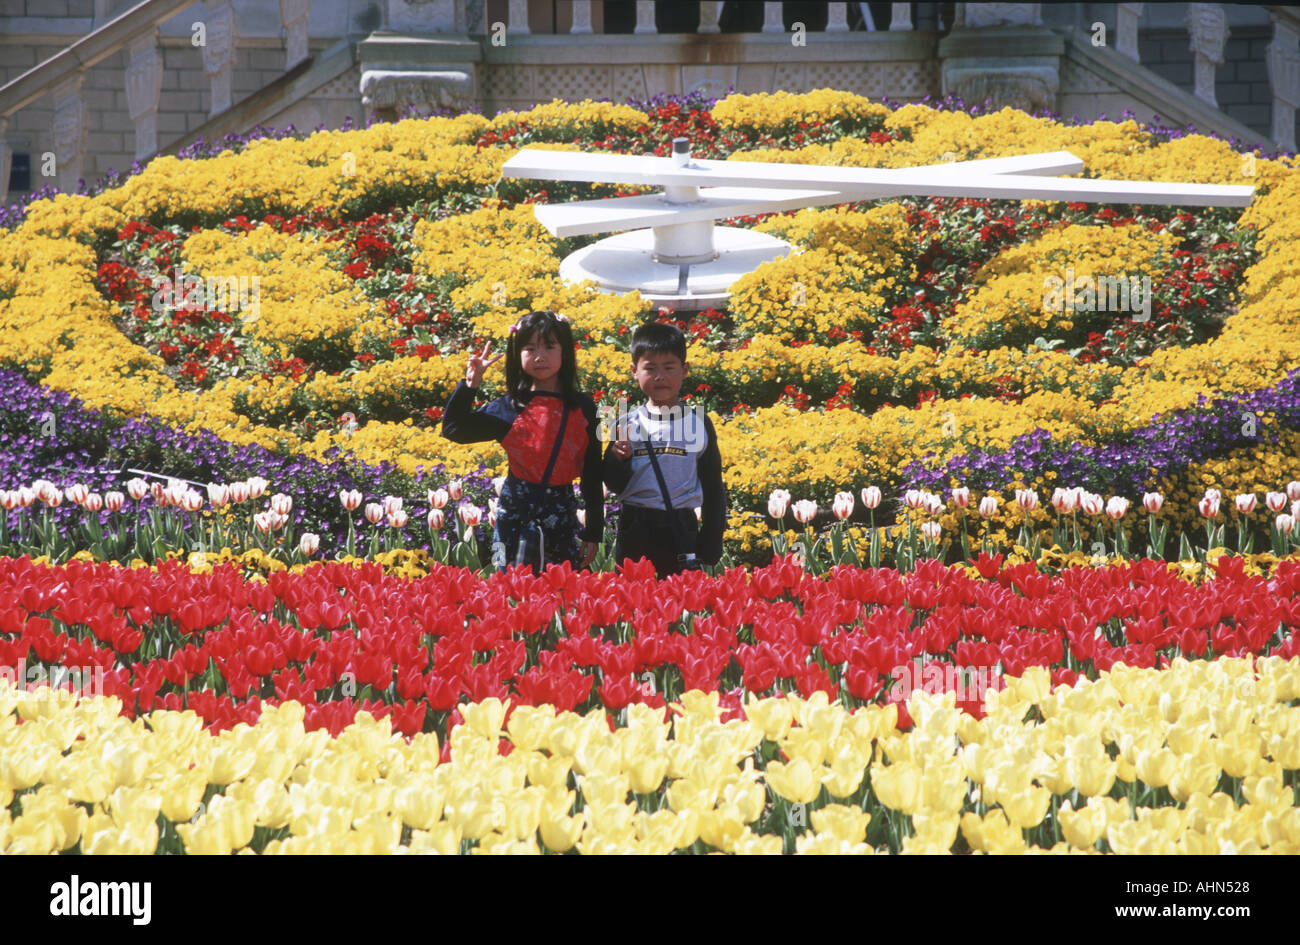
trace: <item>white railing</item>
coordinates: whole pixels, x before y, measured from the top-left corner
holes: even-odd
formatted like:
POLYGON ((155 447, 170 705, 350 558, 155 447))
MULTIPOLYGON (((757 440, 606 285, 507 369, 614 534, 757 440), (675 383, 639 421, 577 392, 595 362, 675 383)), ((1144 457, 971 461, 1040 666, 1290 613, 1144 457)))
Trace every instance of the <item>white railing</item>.
MULTIPOLYGON (((61 191, 73 193, 84 176, 88 112, 82 93, 87 74, 93 66, 124 48, 130 51, 123 79, 129 114, 135 129, 135 159, 146 159, 158 152, 157 117, 163 77, 163 59, 159 43, 159 25, 195 4, 195 0, 144 0, 32 69, 0 88, 0 204, 6 202, 12 153, 4 139, 11 116, 50 92, 55 103, 52 127, 54 173, 61 191)), ((202 56, 211 91, 210 118, 233 106, 231 87, 239 36, 238 22, 232 0, 207 0, 197 21, 203 28, 202 56)), ((308 58, 307 25, 311 0, 278 0, 286 42, 286 72, 308 58)))

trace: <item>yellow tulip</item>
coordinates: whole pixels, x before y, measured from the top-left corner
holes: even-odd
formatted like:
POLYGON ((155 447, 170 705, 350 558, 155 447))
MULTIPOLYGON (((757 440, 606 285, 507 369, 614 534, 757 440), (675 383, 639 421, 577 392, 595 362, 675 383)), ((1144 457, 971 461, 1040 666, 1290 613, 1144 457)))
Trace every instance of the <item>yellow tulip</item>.
POLYGON ((888 808, 908 814, 915 813, 919 806, 921 795, 921 772, 918 766, 909 762, 900 762, 886 766, 874 766, 871 770, 871 786, 878 799, 888 808))
POLYGON ((461 833, 459 828, 447 822, 440 822, 427 831, 419 830, 413 831, 411 842, 408 848, 414 853, 437 853, 443 855, 456 855, 459 851, 461 840, 461 833))
POLYGON ((537 830, 540 822, 543 793, 539 788, 531 788, 516 793, 507 799, 505 822, 502 832, 507 837, 519 840, 532 836, 537 830))
POLYGON ((912 823, 914 834, 912 838, 916 844, 923 844, 941 854, 950 852, 959 828, 960 819, 956 812, 946 813, 917 813, 912 816, 912 823))
POLYGON ((528 779, 532 784, 546 788, 566 785, 572 765, 572 759, 565 757, 555 757, 549 758, 539 753, 534 753, 527 759, 528 779))
POLYGON ((1167 749, 1161 749, 1140 751, 1136 759, 1135 766, 1138 776, 1143 783, 1152 788, 1158 788, 1166 786, 1176 770, 1178 762, 1174 754, 1167 749))
POLYGON ((1181 758, 1178 768, 1170 779, 1169 786, 1170 793, 1179 803, 1184 803, 1194 794, 1203 794, 1207 796, 1213 792, 1219 781, 1221 769, 1210 756, 1208 750, 1198 754, 1188 755, 1181 758))
POLYGON ((466 727, 478 737, 494 742, 502 735, 501 726, 510 703, 509 699, 503 701, 493 696, 479 703, 461 704, 460 709, 466 727))
POLYGON ((742 855, 780 855, 785 851, 782 837, 770 835, 756 835, 746 829, 732 843, 731 852, 742 855))
POLYGON ((1292 806, 1292 793, 1283 786, 1278 778, 1271 775, 1261 776, 1252 776, 1242 779, 1242 792, 1252 805, 1257 805, 1267 810, 1279 811, 1292 806))
POLYGON ((517 749, 532 751, 546 747, 549 730, 555 719, 554 706, 518 706, 512 714, 507 725, 510 739, 517 749))
POLYGON ((827 746, 817 733, 809 729, 801 728, 795 728, 788 732, 781 746, 790 759, 800 758, 806 761, 809 766, 815 768, 823 764, 826 759, 827 751, 827 746))
POLYGON ((413 784, 394 792, 394 804, 397 813, 405 824, 416 830, 430 831, 442 817, 445 800, 445 794, 439 789, 413 784))
POLYGON ((666 798, 674 811, 683 812, 690 810, 704 812, 714 807, 720 788, 713 784, 705 785, 683 778, 670 783, 666 793, 666 798))
POLYGON ((1108 824, 1106 808, 1100 804, 1093 805, 1091 799, 1087 805, 1075 812, 1067 799, 1061 806, 1057 814, 1057 818, 1066 841, 1075 848, 1091 850, 1104 833, 1108 824))
POLYGON ((699 828, 700 838, 707 844, 725 852, 730 852, 734 844, 748 829, 739 811, 732 807, 729 806, 699 813, 699 828))
POLYGON ((1066 759, 1066 772, 1069 780, 1081 795, 1088 797, 1108 794, 1116 779, 1117 765, 1103 754, 1088 758, 1066 759))
POLYGON ((775 761, 769 762, 764 772, 766 782, 776 794, 791 803, 809 804, 818 797, 821 789, 820 773, 803 758, 796 758, 787 764, 775 761))
POLYGON ((1010 821, 1019 828, 1031 828, 1037 826, 1045 816, 1051 795, 1045 788, 1032 786, 1009 796, 1003 795, 1000 801, 1010 821))
POLYGON ((572 848, 583 832, 584 820, 582 816, 566 816, 552 809, 543 809, 539 824, 539 829, 543 843, 551 850, 562 853, 572 848))
POLYGON ((864 841, 871 818, 871 814, 856 807, 837 804, 830 804, 811 812, 811 819, 814 830, 819 834, 830 834, 843 841, 852 844, 864 841))

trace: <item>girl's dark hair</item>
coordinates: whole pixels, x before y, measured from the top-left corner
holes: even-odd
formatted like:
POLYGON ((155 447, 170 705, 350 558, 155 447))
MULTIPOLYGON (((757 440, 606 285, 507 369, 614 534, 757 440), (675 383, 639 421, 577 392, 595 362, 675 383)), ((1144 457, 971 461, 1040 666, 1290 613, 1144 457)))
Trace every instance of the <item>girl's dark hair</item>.
POLYGON ((509 334, 506 352, 506 379, 508 395, 520 409, 532 388, 532 380, 522 369, 521 351, 525 344, 537 340, 553 339, 560 346, 562 361, 557 377, 560 393, 569 404, 579 406, 579 401, 576 380, 576 362, 572 331, 568 322, 557 317, 556 313, 549 311, 533 311, 523 316, 509 334))

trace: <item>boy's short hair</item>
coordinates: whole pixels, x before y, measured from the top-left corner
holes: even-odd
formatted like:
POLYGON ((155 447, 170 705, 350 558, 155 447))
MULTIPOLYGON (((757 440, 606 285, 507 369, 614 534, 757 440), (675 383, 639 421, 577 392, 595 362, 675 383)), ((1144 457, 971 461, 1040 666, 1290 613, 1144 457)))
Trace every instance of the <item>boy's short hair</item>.
POLYGON ((640 325, 633 333, 630 346, 632 362, 635 366, 642 358, 651 354, 674 354, 684 363, 686 362, 687 344, 685 336, 681 329, 673 325, 655 322, 640 325))

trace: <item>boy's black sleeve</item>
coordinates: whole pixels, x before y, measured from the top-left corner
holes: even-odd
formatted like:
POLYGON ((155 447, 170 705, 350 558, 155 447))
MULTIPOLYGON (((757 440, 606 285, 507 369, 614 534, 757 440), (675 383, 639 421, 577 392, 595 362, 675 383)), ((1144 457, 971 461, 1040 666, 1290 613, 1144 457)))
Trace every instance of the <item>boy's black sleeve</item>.
POLYGON ((602 471, 603 478, 605 483, 613 493, 620 494, 625 490, 631 478, 632 470, 632 462, 631 457, 624 460, 617 457, 613 451, 615 441, 610 441, 605 450, 602 471))
POLYGON ((722 476, 722 464, 715 430, 706 413, 704 419, 708 440, 697 466, 703 495, 701 513, 701 525, 697 554, 700 560, 707 564, 716 564, 722 555, 722 544, 727 518, 725 485, 722 476))
POLYGON ((579 535, 581 541, 601 542, 604 530, 604 517, 605 509, 601 445, 598 434, 598 426, 594 401, 589 397, 583 397, 582 410, 588 426, 588 441, 580 485, 585 511, 586 522, 579 535))
POLYGON ((509 432, 511 425, 499 417, 490 414, 483 410, 472 410, 477 390, 460 381, 448 401, 443 416, 441 432, 445 438, 458 443, 469 443, 499 440, 509 432))

